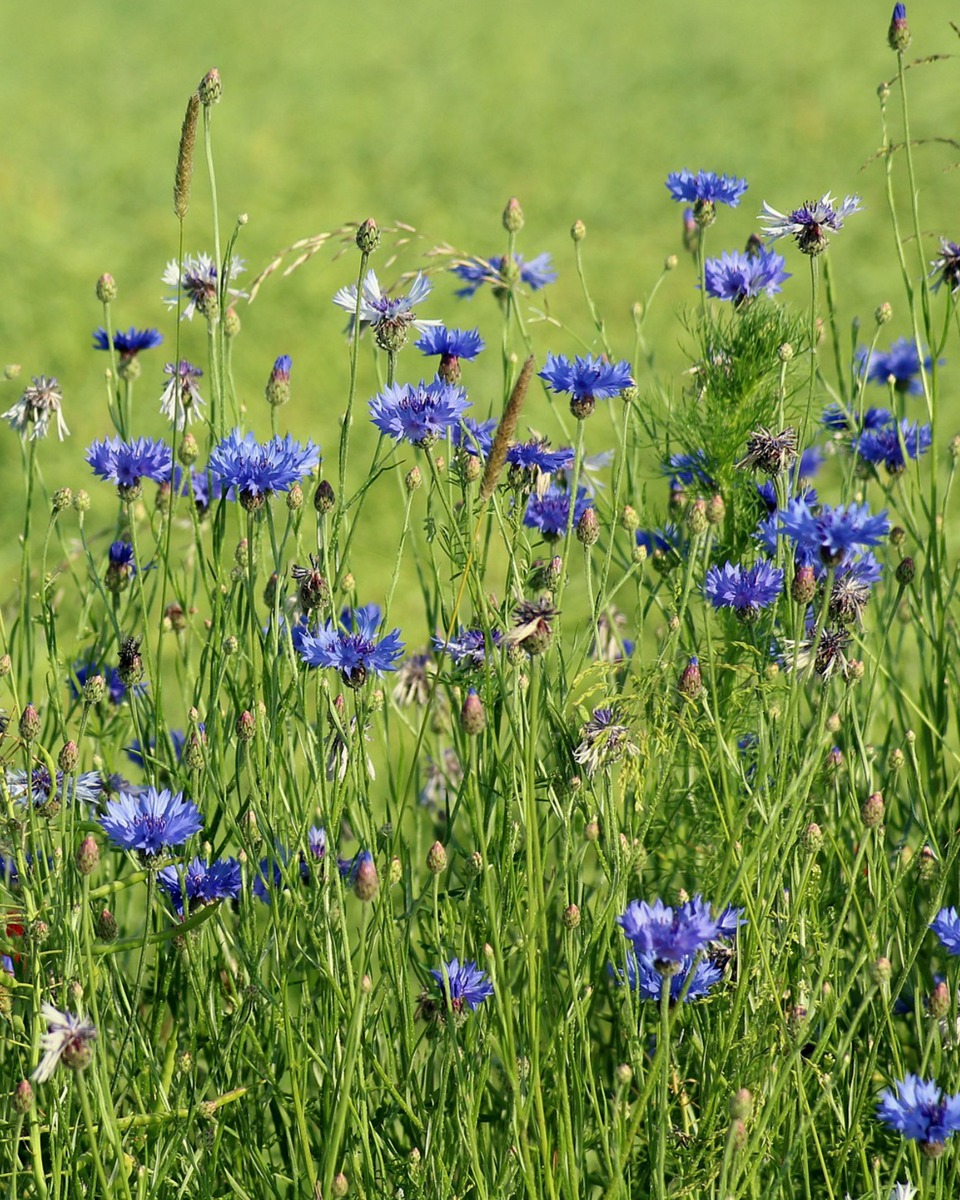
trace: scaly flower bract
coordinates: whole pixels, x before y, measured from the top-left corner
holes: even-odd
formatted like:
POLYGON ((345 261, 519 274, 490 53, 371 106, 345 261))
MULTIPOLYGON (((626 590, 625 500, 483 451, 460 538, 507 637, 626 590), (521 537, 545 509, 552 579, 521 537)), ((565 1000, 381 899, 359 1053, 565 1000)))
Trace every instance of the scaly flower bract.
POLYGON ((749 186, 745 179, 702 170, 694 172, 685 169, 678 172, 673 172, 668 175, 665 185, 675 201, 693 205, 721 203, 731 207, 738 207, 741 197, 749 186))
POLYGON ((41 376, 33 377, 31 386, 27 387, 17 403, 0 415, 0 419, 6 420, 15 431, 23 437, 29 433, 25 440, 35 440, 47 436, 51 417, 55 417, 59 441, 70 434, 61 412, 62 397, 57 378, 41 376))
POLYGON ((41 1008, 41 1014, 47 1023, 47 1031, 41 1035, 40 1044, 43 1055, 31 1078, 37 1082, 45 1082, 49 1080, 60 1063, 74 1070, 80 1070, 88 1065, 93 1053, 93 1043, 98 1035, 96 1027, 92 1023, 67 1012, 61 1012, 49 1003, 44 1003, 41 1008))
POLYGON ((330 621, 314 634, 304 634, 300 641, 299 652, 304 662, 312 666, 338 669, 345 684, 356 688, 362 686, 370 670, 379 675, 386 671, 395 670, 397 661, 403 654, 403 644, 400 640, 400 629, 394 629, 378 642, 376 638, 380 623, 379 610, 374 614, 356 608, 349 626, 335 625, 330 621))
MULTIPOLYGON (((123 357, 129 359, 137 355, 140 351, 158 346, 163 342, 163 335, 155 329, 138 330, 132 327, 127 332, 115 331, 113 335, 113 348, 123 357)), ((110 350, 110 341, 107 331, 100 327, 93 334, 93 348, 104 351, 110 350)))
MULTIPOLYGON (((542 496, 533 494, 529 497, 523 521, 526 526, 540 531, 545 541, 554 541, 566 533, 570 512, 571 496, 569 491, 556 485, 552 484, 542 496)), ((575 527, 587 509, 592 505, 585 488, 579 487, 574 505, 572 523, 575 527)))
POLYGON ((288 434, 282 439, 276 434, 268 442, 258 443, 252 431, 241 437, 238 430, 233 430, 211 453, 209 467, 222 489, 232 489, 245 507, 257 507, 267 495, 277 491, 286 492, 320 462, 320 450, 310 439, 303 447, 288 434))
POLYGON ((465 962, 461 964, 457 958, 453 958, 441 969, 430 969, 430 973, 437 984, 442 996, 449 999, 451 1009, 456 1013, 461 1012, 465 1006, 473 1011, 487 998, 494 994, 494 989, 487 976, 474 962, 465 962))
POLYGON ((241 870, 239 862, 232 858, 212 862, 196 857, 191 862, 180 867, 171 865, 158 872, 158 880, 167 892, 178 915, 184 915, 184 891, 186 895, 188 912, 223 899, 239 897, 241 883, 241 870), (184 879, 181 886, 181 872, 184 879))
POLYGON ((171 378, 163 391, 160 400, 160 409, 162 414, 173 423, 178 430, 182 430, 195 419, 204 403, 195 380, 203 375, 203 371, 186 360, 181 360, 177 363, 167 362, 164 367, 164 373, 171 378))
POLYGON ((685 958, 695 955, 718 936, 718 921, 711 916, 709 904, 705 903, 699 894, 675 909, 665 905, 658 899, 651 905, 644 901, 632 900, 624 913, 616 919, 638 956, 647 954, 656 962, 679 963, 685 958))
POLYGON ((771 240, 793 234, 800 250, 809 255, 816 255, 824 251, 828 243, 827 232, 840 231, 847 216, 861 210, 861 201, 859 196, 847 196, 839 207, 830 193, 826 193, 817 201, 810 201, 788 214, 782 213, 763 202, 760 220, 765 222, 765 234, 771 240))
POLYGON ((913 1074, 907 1074, 903 1080, 895 1084, 896 1090, 886 1089, 881 1093, 877 1109, 877 1118, 909 1139, 916 1141, 935 1155, 941 1151, 947 1138, 960 1129, 960 1096, 945 1095, 934 1081, 926 1081, 913 1074))
POLYGON ((191 836, 201 830, 203 822, 196 805, 191 800, 184 800, 181 793, 174 794, 168 789, 158 790, 150 786, 141 794, 134 796, 128 794, 107 803, 105 814, 99 818, 99 823, 117 848, 138 851, 145 857, 153 857, 168 849, 182 845, 191 836))
POLYGON ((105 481, 114 483, 121 491, 136 492, 142 479, 146 478, 162 484, 170 482, 173 466, 172 452, 169 447, 161 441, 142 437, 130 442, 124 442, 118 437, 95 442, 87 449, 86 460, 97 476, 105 481))
POLYGON ((512 267, 507 263, 506 256, 494 256, 487 259, 478 258, 454 264, 450 270, 468 285, 457 290, 455 294, 458 298, 471 298, 484 283, 491 284, 495 296, 503 295, 515 278, 535 292, 554 282, 557 276, 549 253, 543 253, 528 262, 519 254, 514 254, 512 267))
POLYGON ((783 590, 784 571, 762 560, 758 560, 750 568, 726 562, 723 567, 711 567, 707 573, 704 590, 707 597, 716 609, 727 607, 733 608, 740 619, 746 621, 755 619, 761 609, 774 603, 783 590))
POLYGON ((706 291, 709 296, 722 301, 731 301, 739 307, 762 294, 770 296, 780 292, 782 283, 792 276, 784 270, 784 258, 769 248, 763 248, 756 254, 743 254, 739 252, 724 252, 719 258, 707 259, 704 265, 706 291))
POLYGON ((416 385, 409 384, 388 386, 369 401, 369 408, 373 422, 380 432, 399 441, 405 440, 424 448, 429 447, 449 430, 456 429, 470 401, 461 387, 443 382, 438 376, 429 384, 423 381, 416 385))
MULTIPOLYGON (((175 291, 162 299, 169 308, 176 308, 182 297, 186 301, 180 318, 190 320, 198 309, 204 317, 215 311, 219 288, 218 269, 212 257, 202 253, 198 255, 185 255, 181 264, 176 260, 169 261, 161 278, 164 283, 175 291)), ((243 260, 233 256, 228 267, 228 283, 245 269, 243 260)), ((229 288, 227 294, 234 297, 244 297, 247 293, 229 288)))

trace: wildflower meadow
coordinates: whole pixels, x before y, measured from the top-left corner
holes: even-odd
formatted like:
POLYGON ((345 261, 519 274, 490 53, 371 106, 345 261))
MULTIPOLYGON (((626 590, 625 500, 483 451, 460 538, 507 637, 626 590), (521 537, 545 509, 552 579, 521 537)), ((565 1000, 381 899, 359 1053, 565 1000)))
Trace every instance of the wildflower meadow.
POLYGON ((9 1200, 389 1197, 398 1200, 632 1200, 636 1197, 946 1200, 960 1195, 960 684, 958 519, 960 230, 952 207, 927 210, 919 164, 954 169, 960 142, 911 118, 911 94, 934 71, 956 83, 950 54, 912 56, 909 14, 900 2, 863 32, 884 50, 888 78, 854 115, 870 149, 843 177, 826 179, 812 160, 803 194, 726 161, 693 159, 677 134, 675 166, 648 186, 675 231, 657 261, 630 265, 641 289, 628 314, 607 321, 607 273, 593 270, 594 230, 575 218, 559 252, 544 248, 542 221, 510 196, 462 248, 393 216, 360 214, 251 260, 245 246, 251 219, 218 184, 221 140, 231 123, 230 77, 212 68, 172 108, 168 255, 148 270, 153 304, 130 304, 121 271, 88 280, 89 325, 74 330, 102 385, 79 404, 71 374, 43 368, 42 330, 0 377, 11 574, 0 600, 0 1094, 0 1188, 9 1200), (843 307, 851 231, 867 220, 883 224, 882 291, 858 314, 843 307), (272 341, 296 283, 323 264, 322 354, 272 341))

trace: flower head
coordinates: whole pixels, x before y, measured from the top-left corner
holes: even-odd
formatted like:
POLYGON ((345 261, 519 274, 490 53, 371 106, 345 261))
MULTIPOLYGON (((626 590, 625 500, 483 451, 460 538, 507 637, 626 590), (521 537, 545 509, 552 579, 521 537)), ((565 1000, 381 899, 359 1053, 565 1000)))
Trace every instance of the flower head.
POLYGON ((203 375, 203 371, 186 360, 181 360, 177 363, 167 362, 164 367, 164 373, 170 378, 160 397, 160 411, 180 430, 192 423, 204 403, 195 380, 203 375))
POLYGON ((330 621, 314 634, 304 634, 300 641, 299 651, 304 662, 312 666, 338 669, 345 684, 355 688, 362 686, 368 674, 372 671, 379 675, 386 671, 395 670, 397 662, 403 655, 403 644, 400 640, 400 629, 394 629, 380 640, 376 641, 380 623, 379 611, 355 609, 348 622, 342 619, 339 627, 330 621))
POLYGON ((711 916, 710 906, 698 895, 675 909, 665 905, 658 899, 651 905, 644 901, 632 901, 626 911, 616 919, 637 955, 649 955, 655 962, 679 963, 685 958, 696 954, 718 936, 719 922, 711 916))
POLYGON ((167 789, 159 790, 150 786, 137 796, 127 794, 108 802, 105 814, 99 818, 99 823, 117 848, 138 851, 146 858, 153 857, 168 849, 182 845, 191 836, 201 830, 203 822, 196 805, 191 800, 184 800, 181 793, 173 794, 167 789))
POLYGON ((851 503, 835 507, 825 505, 815 512, 805 500, 793 499, 778 513, 781 531, 795 542, 798 561, 839 565, 855 548, 877 546, 889 531, 890 525, 885 511, 872 516, 866 504, 851 503))
MULTIPOLYGON (((524 517, 524 525, 540 531, 545 541, 552 542, 565 535, 570 519, 571 495, 569 491, 553 483, 541 497, 534 493, 529 497, 524 517)), ((573 508, 572 523, 575 527, 591 504, 585 488, 580 487, 573 508)))
POLYGON ((545 439, 534 438, 526 442, 515 443, 507 449, 506 462, 528 478, 543 475, 551 475, 574 464, 574 450, 569 447, 552 450, 545 439))
POLYGON ((31 1078, 39 1083, 49 1080, 60 1063, 74 1070, 83 1070, 89 1063, 93 1054, 93 1043, 98 1036, 96 1027, 91 1023, 68 1012, 61 1012, 48 1003, 43 1003, 41 1013, 47 1024, 47 1029, 40 1039, 43 1055, 31 1078))
POLYGON ((580 729, 580 742, 573 752, 574 760, 585 767, 588 775, 594 775, 597 770, 608 767, 625 755, 634 756, 639 752, 637 745, 630 740, 628 727, 619 723, 619 716, 613 708, 603 707, 594 709, 590 720, 580 729))
POLYGON ((502 635, 499 630, 467 629, 462 627, 448 642, 440 637, 434 637, 433 643, 436 648, 444 652, 458 665, 467 665, 477 668, 483 667, 488 649, 496 650, 502 643, 502 635))
POLYGON ((533 601, 521 600, 517 605, 514 611, 515 624, 508 634, 506 639, 509 644, 517 644, 529 654, 533 656, 543 653, 548 649, 553 637, 553 621, 559 614, 559 610, 553 607, 550 597, 545 595, 533 601))
POLYGON ((723 978, 723 968, 708 958, 692 956, 687 956, 679 961, 677 970, 662 973, 657 967, 655 958, 648 954, 638 954, 631 947, 627 950, 625 966, 626 981, 642 1000, 660 1001, 665 978, 668 982, 671 1004, 677 1003, 683 994, 685 1003, 690 1003, 707 995, 711 987, 723 978))
MULTIPOLYGON (((432 290, 431 281, 419 271, 406 294, 396 297, 390 297, 382 292, 375 271, 369 270, 363 282, 359 300, 359 314, 361 331, 366 326, 373 327, 378 346, 387 351, 396 351, 406 342, 410 326, 422 333, 431 327, 441 325, 439 319, 423 319, 416 316, 414 309, 432 290)), ((352 335, 357 309, 358 294, 356 284, 338 289, 332 301, 351 315, 347 331, 352 335)))
POLYGON ((721 203, 735 208, 748 187, 746 179, 701 170, 695 173, 686 169, 668 174, 666 186, 673 199, 693 206, 693 217, 697 225, 702 227, 711 224, 715 217, 716 204, 721 203))
POLYGON ((61 412, 62 397, 57 378, 41 376, 33 378, 32 382, 15 405, 1 415, 0 419, 6 420, 14 430, 27 440, 43 439, 47 434, 51 418, 55 416, 58 436, 61 442, 69 433, 61 412))
MULTIPOLYGON (((219 306, 219 291, 218 268, 212 257, 202 253, 195 256, 186 254, 181 263, 172 259, 164 270, 162 281, 174 290, 172 294, 164 297, 164 303, 173 308, 185 301, 181 318, 192 320, 195 310, 207 317, 217 316, 219 306)), ((233 256, 230 261, 227 274, 227 282, 231 281, 244 270, 244 261, 233 256)), ((227 288, 227 294, 236 298, 246 296, 245 292, 227 288)))
POLYGON ((842 228, 845 218, 861 209, 861 202, 858 196, 847 196, 839 207, 830 193, 826 193, 817 201, 810 201, 786 215, 763 202, 760 220, 766 222, 765 233, 770 240, 793 234, 800 250, 809 255, 816 255, 824 251, 828 243, 827 232, 835 232, 842 228))
MULTIPOLYGON (((868 381, 886 385, 891 379, 895 391, 902 394, 921 395, 923 388, 919 376, 921 369, 921 356, 915 342, 906 338, 900 338, 893 342, 887 352, 870 352, 862 346, 856 353, 856 364, 861 373, 865 370, 868 381)), ((932 365, 932 359, 928 356, 922 360, 928 370, 932 365)))
POLYGON ((71 696, 75 701, 82 698, 85 685, 89 679, 99 675, 105 680, 105 697, 115 705, 119 705, 126 696, 127 688, 120 678, 117 669, 111 666, 102 666, 90 661, 85 663, 81 660, 73 665, 67 681, 71 696))
POLYGON ((98 772, 79 772, 74 783, 72 775, 58 770, 53 777, 45 765, 33 768, 29 776, 22 770, 6 771, 6 784, 11 800, 24 806, 30 801, 35 809, 45 809, 51 815, 66 800, 74 800, 90 809, 98 803, 102 790, 102 783, 98 772))
POLYGON ((707 573, 705 584, 705 594, 716 609, 727 607, 733 608, 740 620, 746 623, 756 619, 761 609, 774 603, 783 590, 784 571, 760 559, 748 568, 726 562, 722 568, 712 566, 707 573))
POLYGON ((950 292, 954 293, 960 290, 960 244, 941 238, 939 257, 931 262, 931 277, 935 277, 934 291, 938 290, 941 285, 946 285, 950 292))
POLYGON ((170 481, 173 468, 172 452, 164 442, 148 438, 139 438, 131 442, 124 442, 118 436, 93 443, 87 450, 86 460, 99 478, 116 484, 122 498, 135 499, 140 493, 141 479, 146 478, 162 484, 170 481))
POLYGON ((212 452, 209 462, 210 471, 215 474, 221 487, 234 489, 242 504, 251 510, 259 507, 269 493, 288 490, 320 462, 319 448, 310 439, 303 447, 288 434, 282 439, 276 434, 268 442, 258 443, 250 431, 242 439, 238 430, 233 430, 212 452))
POLYGON ((454 264, 451 268, 452 272, 465 281, 466 285, 455 293, 458 298, 471 298, 484 283, 491 284, 495 296, 502 297, 517 280, 535 292, 556 280, 557 275, 552 266, 551 256, 546 252, 527 262, 518 254, 514 254, 512 263, 508 262, 506 256, 496 256, 486 259, 476 258, 454 264))
POLYGON ((900 475, 906 468, 907 459, 915 460, 932 446, 931 426, 927 424, 909 423, 905 417, 898 423, 893 421, 877 429, 867 430, 854 439, 853 447, 861 459, 874 465, 883 464, 890 475, 900 475))
POLYGON ((454 445, 467 454, 475 456, 488 456, 492 447, 493 436, 498 424, 498 418, 494 417, 482 422, 469 417, 464 417, 457 426, 452 427, 451 439, 454 445))
POLYGON ((737 252, 724 252, 720 258, 707 259, 704 266, 706 291, 709 296, 722 301, 732 301, 736 307, 740 307, 762 294, 772 296, 781 291, 781 284, 792 276, 784 270, 784 258, 771 249, 763 247, 756 255, 737 252))
POLYGON ((446 383, 458 383, 460 378, 460 360, 472 361, 486 347, 477 329, 472 330, 448 329, 441 325, 428 329, 415 344, 418 349, 427 356, 440 355, 438 374, 446 383))
POLYGON ((568 394, 571 398, 571 412, 578 418, 586 417, 592 413, 596 400, 612 398, 634 383, 629 365, 625 360, 615 364, 591 355, 577 356, 573 364, 565 356, 548 353, 544 368, 538 374, 553 392, 568 394))
POLYGON ((913 1074, 907 1074, 903 1081, 895 1083, 896 1093, 886 1088, 881 1094, 877 1109, 878 1119, 917 1143, 933 1157, 942 1152, 944 1141, 960 1129, 960 1096, 944 1095, 934 1081, 926 1081, 913 1074))
POLYGON ((449 1000, 451 1009, 458 1014, 465 1007, 473 1011, 487 998, 494 994, 494 989, 487 976, 474 962, 465 962, 461 964, 457 958, 453 958, 440 969, 430 969, 430 973, 437 985, 442 997, 449 1000))
POLYGON ((462 388, 443 382, 438 375, 431 383, 390 385, 371 399, 369 405, 373 423, 384 434, 398 441, 405 440, 422 447, 429 447, 448 431, 457 428, 464 412, 470 404, 462 388))
POLYGON ((241 883, 241 868, 237 860, 230 858, 211 863, 196 856, 191 862, 180 867, 170 865, 158 872, 158 880, 170 897, 177 914, 182 916, 184 911, 184 893, 186 896, 188 913, 223 899, 239 897, 241 883))
POLYGON ((954 907, 941 909, 930 926, 940 940, 945 949, 952 955, 960 955, 960 916, 954 907))
MULTIPOLYGON (((127 332, 115 331, 113 335, 113 348, 125 359, 132 359, 142 350, 154 348, 163 342, 163 335, 155 329, 138 330, 132 327, 127 332)), ((107 331, 100 327, 93 333, 93 348, 105 351, 110 350, 110 341, 107 331)))

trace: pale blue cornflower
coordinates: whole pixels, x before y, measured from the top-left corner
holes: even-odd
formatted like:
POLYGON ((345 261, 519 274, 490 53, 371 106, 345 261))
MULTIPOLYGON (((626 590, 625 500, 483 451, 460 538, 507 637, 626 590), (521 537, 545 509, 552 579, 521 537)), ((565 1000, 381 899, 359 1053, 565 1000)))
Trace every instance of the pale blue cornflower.
MULTIPOLYGON (((178 304, 184 303, 181 319, 192 320, 195 310, 209 318, 217 315, 219 302, 219 282, 217 265, 211 256, 202 253, 197 255, 184 255, 182 265, 176 259, 168 261, 161 280, 174 291, 162 299, 169 308, 176 308, 178 304)), ((233 256, 228 266, 227 283, 231 281, 245 269, 243 260, 233 256)), ((227 294, 235 298, 247 296, 245 292, 227 288, 227 294)))
POLYGON ((61 412, 62 397, 57 378, 41 376, 32 378, 32 384, 26 388, 18 402, 0 416, 23 438, 31 441, 46 437, 52 416, 56 418, 56 425, 59 441, 70 434, 61 412))
POLYGON ((81 1070, 90 1064, 93 1053, 93 1044, 99 1035, 96 1027, 90 1022, 65 1011, 61 1012, 48 1002, 41 1005, 41 1014, 47 1025, 46 1031, 41 1035, 40 1044, 43 1054, 31 1078, 40 1084, 49 1080, 60 1063, 73 1070, 81 1070))
POLYGON ((164 367, 164 373, 170 378, 160 397, 160 412, 174 424, 177 430, 182 430, 200 415, 200 409, 205 405, 195 381, 203 375, 203 371, 186 360, 181 360, 177 363, 167 362, 164 367))
POLYGON ((828 242, 827 233, 839 231, 847 217, 861 210, 860 196, 847 196, 839 206, 829 193, 825 193, 819 201, 810 201, 788 214, 782 213, 763 202, 760 220, 766 223, 764 232, 771 241, 792 234, 803 253, 813 256, 820 254, 826 249, 828 242))
MULTIPOLYGON (((410 327, 421 333, 443 323, 438 319, 418 318, 414 309, 432 290, 432 283, 422 272, 418 272, 406 293, 397 297, 390 297, 382 291, 375 272, 370 269, 364 278, 360 292, 359 309, 360 331, 368 326, 373 328, 378 345, 386 351, 397 351, 406 341, 410 327)), ((332 302, 350 314, 347 330, 349 335, 353 336, 357 307, 357 285, 341 287, 334 295, 332 302)))

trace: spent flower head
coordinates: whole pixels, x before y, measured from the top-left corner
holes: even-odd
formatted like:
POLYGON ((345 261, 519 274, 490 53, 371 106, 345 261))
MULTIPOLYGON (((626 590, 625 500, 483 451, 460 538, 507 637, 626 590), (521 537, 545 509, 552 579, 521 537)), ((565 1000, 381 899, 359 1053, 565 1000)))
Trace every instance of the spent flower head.
POLYGON ((930 276, 935 279, 933 287, 934 292, 944 284, 951 293, 956 293, 960 288, 960 243, 952 242, 942 237, 940 241, 939 256, 931 262, 930 276))
POLYGON ((59 1064, 78 1071, 89 1065, 93 1054, 93 1044, 99 1035, 96 1027, 90 1022, 65 1011, 61 1012, 48 1002, 41 1006, 41 1013, 47 1024, 47 1030, 41 1035, 40 1044, 43 1054, 31 1077, 35 1082, 45 1082, 50 1079, 59 1064))
POLYGON ((31 385, 25 389, 19 401, 4 413, 0 414, 0 419, 6 420, 14 430, 26 440, 34 440, 46 437, 51 419, 55 417, 58 436, 61 442, 69 433, 61 412, 62 397, 57 378, 41 376, 33 377, 31 385))

